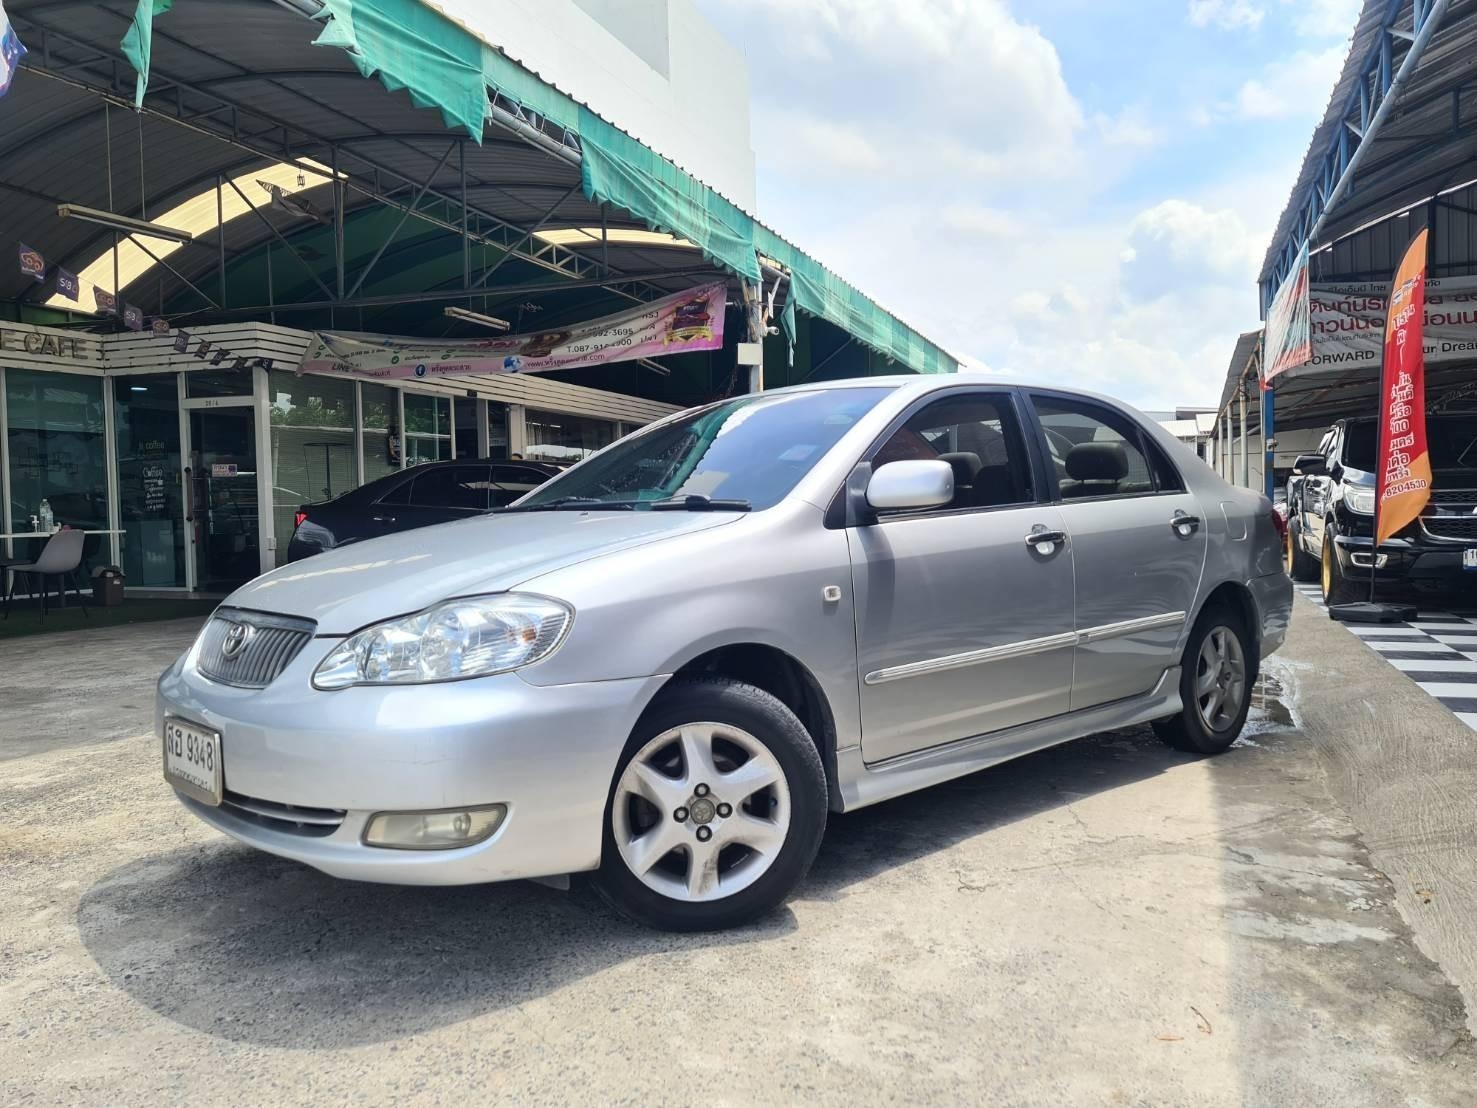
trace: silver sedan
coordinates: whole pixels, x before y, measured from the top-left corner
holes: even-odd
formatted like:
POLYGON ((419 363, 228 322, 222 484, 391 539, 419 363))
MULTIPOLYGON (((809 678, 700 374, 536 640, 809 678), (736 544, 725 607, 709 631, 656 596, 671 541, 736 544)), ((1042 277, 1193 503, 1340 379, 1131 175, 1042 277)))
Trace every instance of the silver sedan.
POLYGON ((344 878, 406 884, 461 884, 585 873, 620 911, 654 926, 686 930, 730 927, 773 909, 798 885, 816 854, 829 813, 849 811, 1097 731, 1149 721, 1173 747, 1204 755, 1226 750, 1242 728, 1260 662, 1285 636, 1293 591, 1281 565, 1280 520, 1265 497, 1226 484, 1152 421, 1105 397, 960 377, 841 381, 730 399, 673 416, 598 453, 514 505, 490 515, 355 545, 267 573, 231 595, 158 685, 164 776, 190 811, 231 837, 344 878))

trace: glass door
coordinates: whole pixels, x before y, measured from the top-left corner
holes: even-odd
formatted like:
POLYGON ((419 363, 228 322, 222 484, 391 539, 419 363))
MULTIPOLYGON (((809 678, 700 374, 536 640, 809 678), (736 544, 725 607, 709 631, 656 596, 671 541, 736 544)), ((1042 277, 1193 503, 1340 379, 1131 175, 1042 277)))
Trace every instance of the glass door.
POLYGON ((189 538, 195 589, 207 592, 228 592, 261 573, 257 471, 258 460, 255 410, 248 399, 243 405, 220 401, 221 406, 188 408, 188 464, 185 470, 187 534, 189 538))

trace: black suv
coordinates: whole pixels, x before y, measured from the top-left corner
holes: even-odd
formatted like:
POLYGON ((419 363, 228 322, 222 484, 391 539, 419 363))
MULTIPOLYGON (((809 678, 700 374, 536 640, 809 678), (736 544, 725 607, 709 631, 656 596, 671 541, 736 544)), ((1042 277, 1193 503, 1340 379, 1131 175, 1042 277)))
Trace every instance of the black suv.
POLYGON ((295 515, 295 527, 288 549, 288 561, 293 562, 332 548, 387 534, 451 521, 507 505, 561 472, 561 467, 540 463, 479 460, 427 463, 377 479, 329 501, 301 506, 295 515))
POLYGON ((1287 571, 1297 582, 1319 579, 1326 602, 1337 603, 1368 598, 1372 554, 1378 594, 1477 590, 1477 414, 1435 414, 1427 417, 1427 435, 1433 471, 1432 496, 1421 517, 1371 552, 1378 425, 1372 418, 1337 421, 1325 434, 1316 453, 1299 456, 1287 487, 1287 571))

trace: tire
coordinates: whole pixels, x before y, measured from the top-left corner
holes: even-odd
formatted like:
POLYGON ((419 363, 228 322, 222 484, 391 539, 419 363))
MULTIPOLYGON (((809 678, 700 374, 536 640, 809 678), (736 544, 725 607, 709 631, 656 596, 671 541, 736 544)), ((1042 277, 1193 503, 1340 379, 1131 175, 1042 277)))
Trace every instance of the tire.
POLYGON ((1189 636, 1181 664, 1180 690, 1182 709, 1176 716, 1153 722, 1155 733, 1172 748, 1188 753, 1213 756, 1229 748, 1240 733, 1248 714, 1255 675, 1255 659, 1245 624, 1238 614, 1227 608, 1218 606, 1203 611, 1189 636), (1205 702, 1218 687, 1223 700, 1207 712, 1205 702), (1208 674, 1216 675, 1216 685, 1207 689, 1208 674), (1224 662, 1226 669, 1216 669, 1217 659, 1224 662), (1231 705, 1224 704, 1227 697, 1235 697, 1231 705))
POLYGON ((1326 605, 1342 604, 1358 600, 1361 595, 1361 588, 1345 576, 1338 560, 1334 545, 1331 524, 1325 524, 1320 570, 1320 581, 1323 598, 1326 605))
POLYGON ((1312 582, 1318 578, 1318 570, 1316 561, 1303 547, 1302 528, 1295 519, 1288 522, 1285 561, 1289 577, 1296 582, 1312 582))
POLYGON ((673 931, 705 931, 735 927, 757 919, 781 905, 807 873, 823 837, 828 809, 826 778, 816 745, 797 717, 777 698, 755 687, 724 678, 677 679, 663 691, 637 724, 617 765, 606 805, 601 865, 593 881, 598 892, 622 915, 652 928, 673 931))

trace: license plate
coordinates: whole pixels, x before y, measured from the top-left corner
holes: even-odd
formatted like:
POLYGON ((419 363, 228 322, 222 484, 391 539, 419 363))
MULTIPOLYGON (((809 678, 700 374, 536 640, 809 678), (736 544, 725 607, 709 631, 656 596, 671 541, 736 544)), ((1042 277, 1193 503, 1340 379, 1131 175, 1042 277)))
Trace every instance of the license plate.
POLYGON ((163 766, 165 780, 177 790, 202 803, 214 806, 221 805, 223 793, 222 753, 220 733, 169 716, 164 722, 163 747, 163 766))
POLYGON ((1465 570, 1477 570, 1477 548, 1467 548, 1463 550, 1462 561, 1462 565, 1465 570))

